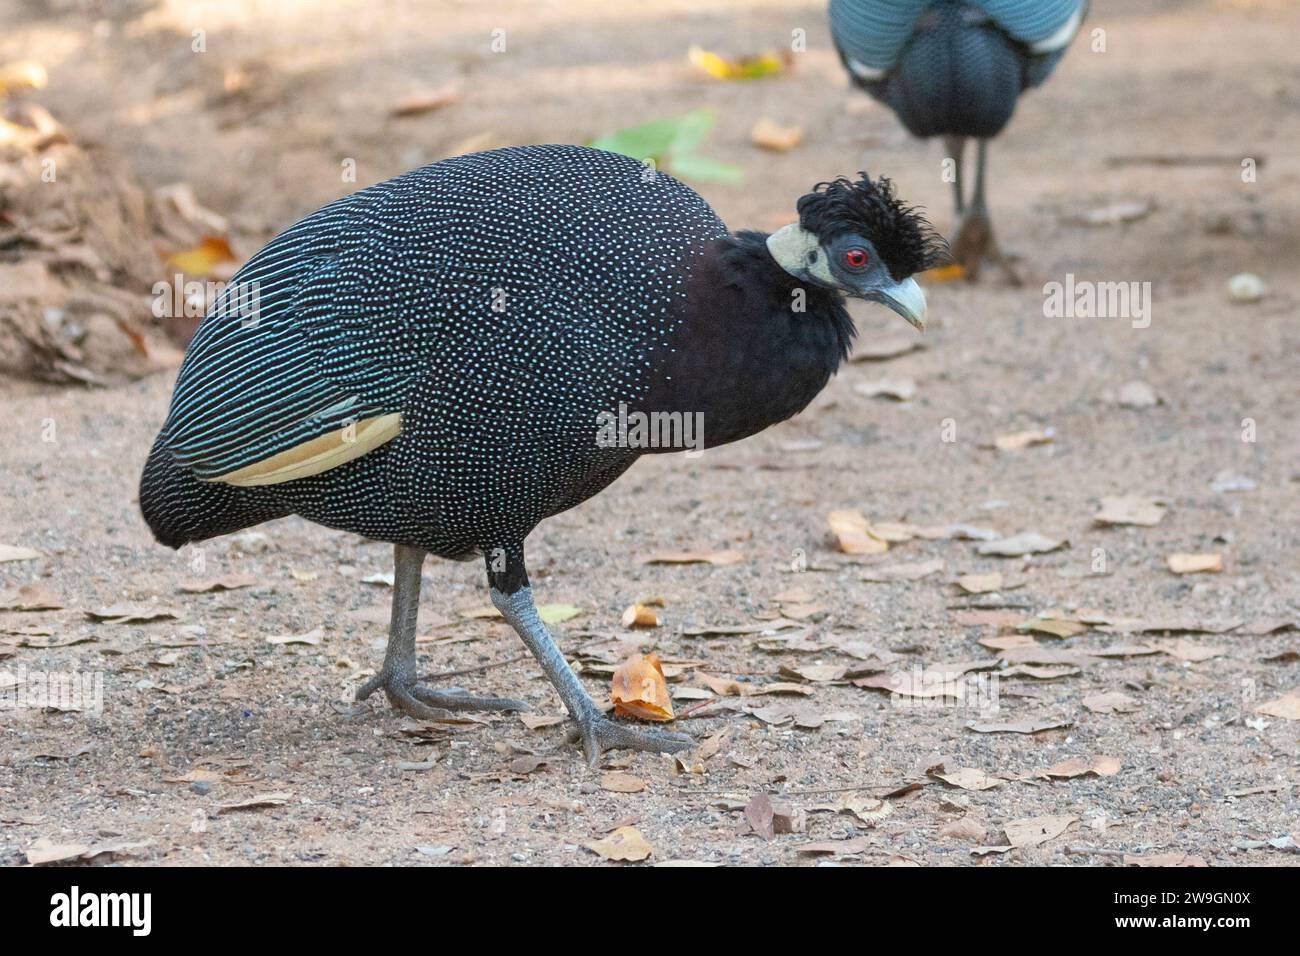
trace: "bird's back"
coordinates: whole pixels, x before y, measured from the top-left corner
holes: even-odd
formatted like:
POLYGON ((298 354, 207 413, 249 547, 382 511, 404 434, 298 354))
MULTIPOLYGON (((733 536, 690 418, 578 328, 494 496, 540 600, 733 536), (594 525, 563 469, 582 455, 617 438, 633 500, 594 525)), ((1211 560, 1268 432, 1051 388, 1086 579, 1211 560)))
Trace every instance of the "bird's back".
MULTIPOLYGON (((346 197, 293 226, 248 262, 231 283, 235 290, 201 324, 180 371, 170 413, 142 481, 141 502, 165 526, 183 485, 191 512, 229 510, 229 491, 201 489, 360 420, 400 414, 400 434, 383 446, 320 475, 236 492, 243 499, 376 537, 408 537, 439 523, 450 537, 486 520, 501 482, 510 475, 535 499, 529 508, 514 500, 514 514, 542 516, 571 486, 612 465, 594 450, 595 415, 642 393, 657 349, 665 348, 692 257, 727 230, 702 198, 676 180, 627 157, 576 146, 507 148, 445 160, 346 197), (245 288, 256 289, 257 310, 251 319, 234 308, 245 288)), ((169 542, 207 536, 205 521, 225 532, 230 521, 212 516, 186 520, 168 532, 169 542)))

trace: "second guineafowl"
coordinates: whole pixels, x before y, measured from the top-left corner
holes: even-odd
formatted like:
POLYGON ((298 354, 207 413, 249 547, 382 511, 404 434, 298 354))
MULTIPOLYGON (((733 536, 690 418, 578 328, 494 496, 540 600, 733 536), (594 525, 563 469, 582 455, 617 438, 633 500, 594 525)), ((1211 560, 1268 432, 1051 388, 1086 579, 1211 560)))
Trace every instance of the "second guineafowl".
POLYGON ((338 200, 286 230, 245 265, 201 324, 179 372, 169 413, 147 460, 139 490, 143 515, 160 543, 177 547, 291 514, 395 545, 395 582, 388 647, 382 667, 358 696, 383 688, 394 708, 421 717, 436 708, 522 708, 520 701, 433 690, 416 683, 416 625, 424 557, 485 558, 492 601, 538 660, 568 709, 590 761, 608 747, 671 751, 690 745, 687 736, 639 728, 607 719, 589 697, 539 618, 525 568, 524 540, 538 523, 597 494, 646 452, 671 450, 608 440, 607 419, 621 410, 702 415, 704 447, 741 439, 798 413, 826 385, 849 349, 855 329, 844 307, 845 294, 881 302, 920 327, 926 303, 911 275, 931 265, 940 246, 923 219, 897 199, 884 179, 826 183, 798 201, 799 221, 773 234, 730 233, 704 200, 676 179, 625 156, 570 145, 499 149, 438 162, 338 200))
POLYGON ((994 238, 985 199, 985 172, 988 140, 1000 133, 1011 117, 1021 93, 1044 82, 1058 64, 1086 15, 1089 0, 830 0, 830 23, 835 46, 854 83, 892 109, 911 134, 923 138, 941 136, 956 166, 953 179, 958 227, 954 230, 953 253, 971 279, 976 277, 983 259, 1005 264, 994 238), (970 202, 965 202, 962 170, 966 140, 976 139, 975 183, 970 202))

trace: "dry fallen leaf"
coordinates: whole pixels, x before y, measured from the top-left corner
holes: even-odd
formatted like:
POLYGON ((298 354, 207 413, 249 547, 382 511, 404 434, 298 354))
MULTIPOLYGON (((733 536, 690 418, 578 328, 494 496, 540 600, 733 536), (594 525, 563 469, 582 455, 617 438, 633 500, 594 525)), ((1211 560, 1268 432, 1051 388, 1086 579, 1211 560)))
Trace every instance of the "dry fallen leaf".
POLYGON ((969 593, 978 594, 993 592, 1000 590, 1003 586, 1004 577, 999 571, 985 574, 969 574, 963 575, 957 579, 957 585, 969 593))
POLYGON ((758 147, 775 152, 786 152, 796 147, 803 141, 804 133, 799 126, 783 127, 765 116, 757 121, 751 130, 751 139, 758 147))
POLYGON ((688 50, 688 62, 714 79, 727 80, 743 80, 756 79, 781 73, 793 65, 793 58, 789 54, 778 51, 767 51, 761 54, 734 59, 725 57, 697 46, 691 46, 688 50))
POLYGON ((939 828, 938 833, 939 837, 946 837, 976 843, 986 838, 987 830, 984 824, 974 817, 968 815, 947 823, 939 828))
POLYGON ((1085 708, 1092 712, 1102 714, 1135 712, 1141 709, 1141 704, 1129 696, 1120 692, 1107 692, 1087 696, 1083 698, 1082 703, 1085 708))
POLYGON ((744 555, 738 550, 721 550, 719 551, 696 551, 664 552, 655 554, 643 559, 642 564, 687 564, 706 563, 714 565, 732 565, 744 561, 744 555))
POLYGON ((126 841, 113 841, 96 845, 74 844, 56 845, 46 838, 41 838, 25 851, 27 862, 32 865, 68 862, 76 860, 88 861, 105 854, 116 855, 129 854, 135 850, 151 845, 151 841, 130 842, 126 841))
POLYGON ((197 246, 168 255, 165 260, 166 264, 185 274, 192 276, 205 276, 214 272, 221 264, 238 262, 238 257, 224 236, 209 235, 204 237, 197 246))
POLYGON ((643 604, 633 604, 626 609, 622 616, 622 625, 626 628, 654 628, 660 626, 659 616, 653 607, 643 604))
POLYGON ((854 385, 854 392, 869 397, 883 397, 902 402, 908 401, 915 396, 917 389, 916 382, 908 377, 897 379, 883 379, 854 385))
POLYGON ((827 812, 850 815, 865 825, 873 825, 892 813, 892 805, 883 800, 851 792, 833 803, 815 805, 808 808, 808 812, 827 812))
POLYGON ((865 569, 860 579, 867 582, 882 583, 901 581, 914 581, 942 571, 945 566, 944 560, 939 558, 931 560, 875 566, 865 569))
POLYGON ((1038 680, 1054 680, 1077 675, 1083 672, 1080 667, 1069 665, 1052 665, 1038 666, 1026 664, 1019 664, 998 672, 1002 678, 1020 676, 1038 680))
POLYGON ((934 772, 929 775, 964 790, 977 791, 989 790, 1000 786, 1004 783, 1003 779, 987 775, 984 771, 974 768, 959 768, 953 771, 944 771, 934 772))
POLYGON ((957 262, 953 262, 926 271, 923 275, 927 283, 941 284, 953 282, 966 278, 967 272, 964 266, 957 262))
POLYGON ((745 807, 743 812, 746 820, 754 833, 767 840, 773 839, 775 834, 774 811, 772 801, 768 795, 760 793, 751 799, 745 807))
POLYGON ((601 788, 609 792, 624 793, 635 793, 645 790, 647 785, 645 781, 628 773, 616 771, 604 774, 600 781, 601 788))
POLYGON ((1007 839, 1011 846, 1019 848, 1036 846, 1056 838, 1066 831, 1070 825, 1077 821, 1077 817, 1065 815, 1015 819, 1007 822, 1004 827, 1007 839))
POLYGON ((1222 555, 1217 553, 1190 554, 1186 553, 1176 553, 1168 556, 1167 563, 1170 570, 1176 574, 1203 573, 1217 573, 1223 571, 1222 555))
POLYGON ((672 703, 658 656, 652 653, 648 655, 635 654, 615 669, 611 685, 611 696, 616 714, 652 721, 665 722, 674 719, 672 703))
POLYGON ((1067 542, 1063 539, 1049 538, 1035 532, 1025 532, 1014 536, 985 542, 977 546, 978 554, 985 555, 1016 557, 1032 554, 1050 552, 1063 547, 1067 542))
POLYGON ((41 553, 32 549, 10 545, 0 544, 0 563, 4 562, 30 560, 41 557, 41 553))
POLYGON ((653 849, 635 826, 624 826, 617 829, 605 839, 582 844, 587 848, 604 859, 615 861, 643 861, 652 855, 653 849))
POLYGON ((1035 617, 1016 624, 1017 631, 1031 631, 1044 634, 1063 639, 1075 636, 1088 630, 1088 626, 1077 621, 1051 618, 1043 618, 1035 617))
POLYGON ((1159 523, 1166 514, 1167 508, 1163 500, 1138 496, 1110 496, 1101 498, 1101 508, 1094 518, 1097 523, 1111 525, 1128 525, 1153 526, 1159 523))
POLYGON ((1118 404, 1122 407, 1134 410, 1140 410, 1158 405, 1161 401, 1154 388, 1148 383, 1141 381, 1130 381, 1121 386, 1116 397, 1118 404))
POLYGON ((390 115, 397 117, 407 117, 416 116, 442 108, 457 102, 460 96, 459 87, 453 82, 435 89, 416 92, 401 99, 390 111, 390 115))
POLYGON ((292 792, 274 792, 259 794, 244 800, 219 806, 216 812, 220 814, 273 807, 287 804, 292 797, 292 792))
POLYGON ((528 729, 533 730, 561 724, 569 719, 566 714, 550 715, 543 715, 524 712, 518 715, 520 720, 528 729))
POLYGON ((1045 718, 1043 719, 1027 719, 1010 722, 986 721, 971 721, 966 724, 967 728, 978 733, 1011 733, 1032 734, 1048 730, 1065 728, 1072 725, 1072 721, 1060 718, 1045 718))
POLYGON ((1288 720, 1300 720, 1300 691, 1292 691, 1275 700, 1265 702, 1255 708, 1255 713, 1282 718, 1288 720))
POLYGON ((1042 771, 1041 775, 1049 778, 1070 779, 1090 774, 1101 776, 1111 776, 1117 774, 1123 765, 1119 757, 1100 756, 1087 760, 1080 758, 1070 758, 1042 771))
POLYGON ((1156 208, 1149 199, 1120 201, 1072 213, 1066 217, 1067 221, 1090 226, 1111 226, 1139 220, 1150 214, 1156 208))
POLYGON ((1197 662, 1205 661, 1224 654, 1228 648, 1222 646, 1198 644, 1184 638, 1156 640, 1154 647, 1159 651, 1182 661, 1197 662))
POLYGON ((510 772, 519 776, 527 776, 537 771, 549 768, 549 762, 545 756, 526 754, 515 758, 508 766, 510 772))
POLYGON ((64 606, 60 598, 41 586, 28 584, 0 593, 0 610, 15 611, 27 611, 58 610, 64 606))
POLYGON ((828 522, 842 552, 849 554, 879 554, 888 550, 889 544, 875 533, 864 515, 858 510, 833 510, 828 516, 828 522))
POLYGON ((259 579, 251 575, 231 574, 180 586, 180 590, 190 593, 197 593, 232 590, 252 586, 259 583, 259 579))
POLYGON ((722 696, 743 696, 754 692, 753 685, 728 678, 719 677, 702 672, 698 672, 696 676, 709 687, 713 695, 722 696))
POLYGON ((84 612, 87 617, 109 623, 121 624, 126 623, 142 623, 166 619, 181 619, 181 614, 177 611, 166 607, 142 605, 120 604, 84 612))
POLYGON ((1207 867, 1208 863, 1200 857, 1179 852, 1172 852, 1161 854, 1135 855, 1124 854, 1123 859, 1124 866, 1153 867, 1207 867))
POLYGON ((796 667, 782 665, 780 669, 780 674, 785 677, 791 677, 812 682, 825 682, 839 680, 844 677, 848 669, 844 666, 825 664, 815 664, 796 667))
POLYGON ((839 841, 823 841, 800 844, 795 848, 797 853, 812 855, 828 855, 846 856, 860 854, 872 848, 875 842, 871 837, 860 837, 839 841))
POLYGON ((10 62, 0 66, 0 98, 13 91, 21 88, 44 89, 48 83, 48 74, 44 65, 37 61, 28 59, 10 62))
POLYGON ((320 644, 324 634, 323 628, 319 627, 307 633, 295 635, 280 635, 270 636, 266 638, 267 643, 274 645, 290 645, 299 644, 316 646, 320 644))
POLYGON ((1054 434, 1054 429, 1032 429, 995 437, 994 446, 998 451, 1016 451, 1033 446, 1052 443, 1054 434))

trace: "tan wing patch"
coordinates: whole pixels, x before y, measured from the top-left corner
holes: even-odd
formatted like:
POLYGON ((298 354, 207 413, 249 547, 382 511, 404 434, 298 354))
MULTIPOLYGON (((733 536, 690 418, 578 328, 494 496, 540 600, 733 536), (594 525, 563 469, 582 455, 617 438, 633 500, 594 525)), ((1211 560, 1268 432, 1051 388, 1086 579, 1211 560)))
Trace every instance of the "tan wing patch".
POLYGON ((209 480, 245 487, 281 483, 322 473, 362 456, 397 436, 401 429, 401 413, 393 413, 359 421, 353 425, 325 434, 263 460, 209 480))

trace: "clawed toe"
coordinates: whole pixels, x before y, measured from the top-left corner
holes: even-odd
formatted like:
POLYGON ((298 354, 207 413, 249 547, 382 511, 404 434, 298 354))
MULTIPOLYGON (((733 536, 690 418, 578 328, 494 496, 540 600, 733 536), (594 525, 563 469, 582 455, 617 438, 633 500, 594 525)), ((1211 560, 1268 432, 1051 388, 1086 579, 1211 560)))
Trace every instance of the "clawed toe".
POLYGON ((595 767, 604 751, 614 749, 661 753, 673 753, 695 746, 695 740, 687 734, 674 732, 643 729, 617 723, 601 715, 581 722, 570 733, 570 742, 581 741, 584 753, 590 766, 595 767))
POLYGON ((409 688, 410 694, 423 703, 449 710, 528 711, 532 709, 528 703, 519 699, 499 697, 476 696, 462 690, 437 691, 415 684, 409 688))
POLYGON ((413 682, 404 681, 391 674, 381 671, 360 687, 356 694, 356 700, 363 701, 376 690, 382 688, 394 709, 418 719, 432 719, 442 716, 441 712, 462 710, 525 711, 531 709, 527 703, 517 699, 497 697, 479 697, 460 690, 433 690, 413 682))

